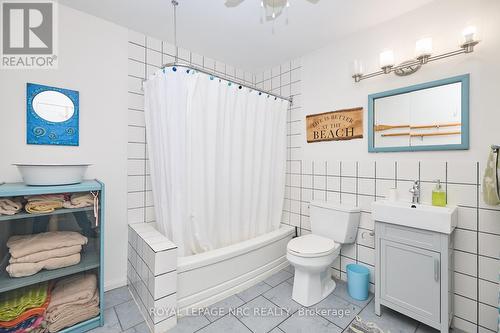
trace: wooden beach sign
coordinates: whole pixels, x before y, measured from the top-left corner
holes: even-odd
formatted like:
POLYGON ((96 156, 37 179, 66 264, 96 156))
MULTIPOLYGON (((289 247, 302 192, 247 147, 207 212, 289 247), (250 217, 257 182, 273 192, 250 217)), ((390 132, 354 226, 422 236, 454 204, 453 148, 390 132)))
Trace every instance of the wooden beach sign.
POLYGON ((309 115, 306 116, 307 140, 308 143, 326 141, 349 140, 359 138, 363 138, 363 107, 348 109, 309 115))

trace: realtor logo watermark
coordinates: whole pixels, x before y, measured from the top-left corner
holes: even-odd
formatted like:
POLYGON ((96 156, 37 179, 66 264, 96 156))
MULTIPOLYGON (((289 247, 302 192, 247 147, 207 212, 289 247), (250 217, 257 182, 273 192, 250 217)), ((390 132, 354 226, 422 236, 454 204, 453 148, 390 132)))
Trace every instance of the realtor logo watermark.
POLYGON ((14 1, 2 1, 1 6, 2 50, 0 68, 5 69, 46 69, 57 68, 58 59, 57 54, 57 3, 53 1, 32 1, 28 2, 14 1))

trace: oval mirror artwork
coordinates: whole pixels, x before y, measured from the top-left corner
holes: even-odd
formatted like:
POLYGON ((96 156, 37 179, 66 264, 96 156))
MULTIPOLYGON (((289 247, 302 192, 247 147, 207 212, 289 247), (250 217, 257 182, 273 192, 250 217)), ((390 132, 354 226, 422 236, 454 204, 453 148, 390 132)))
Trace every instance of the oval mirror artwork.
POLYGON ((43 91, 35 96, 33 100, 33 108, 37 115, 38 115, 43 119, 48 121, 57 123, 62 122, 69 120, 73 116, 74 112, 74 105, 70 98, 62 93, 55 91, 43 91))
POLYGON ((27 85, 27 143, 31 144, 79 146, 79 93, 77 91, 29 83, 27 85))

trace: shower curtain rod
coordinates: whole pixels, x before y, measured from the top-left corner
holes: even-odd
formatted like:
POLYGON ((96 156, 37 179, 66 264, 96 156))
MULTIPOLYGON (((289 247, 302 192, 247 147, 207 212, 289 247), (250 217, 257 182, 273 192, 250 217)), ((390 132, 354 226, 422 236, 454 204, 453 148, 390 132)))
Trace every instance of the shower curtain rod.
POLYGON ((198 71, 199 72, 236 84, 240 86, 254 90, 273 97, 288 101, 291 104, 293 104, 293 97, 285 97, 281 95, 272 93, 249 85, 237 80, 229 79, 218 74, 196 66, 189 64, 178 62, 174 62, 172 63, 168 63, 159 68, 162 69, 169 67, 182 67, 198 71))

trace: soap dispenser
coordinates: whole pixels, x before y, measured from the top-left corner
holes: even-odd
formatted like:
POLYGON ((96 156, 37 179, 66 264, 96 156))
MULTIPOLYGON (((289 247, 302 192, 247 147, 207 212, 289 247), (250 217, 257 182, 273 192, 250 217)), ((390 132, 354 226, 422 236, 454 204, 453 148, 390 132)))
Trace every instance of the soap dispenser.
POLYGON ((436 180, 436 185, 432 192, 432 205, 435 206, 439 206, 443 207, 446 206, 446 193, 442 187, 441 184, 440 179, 436 180))

